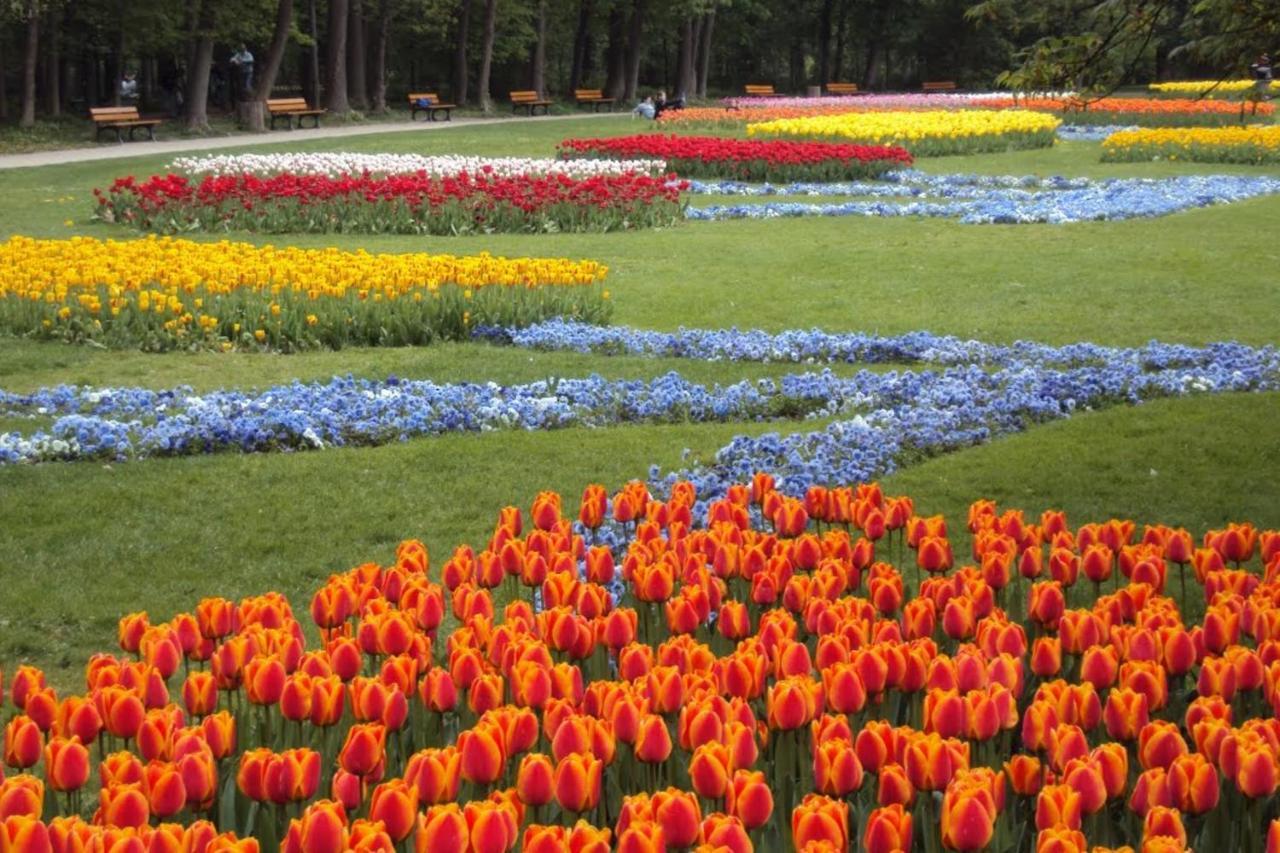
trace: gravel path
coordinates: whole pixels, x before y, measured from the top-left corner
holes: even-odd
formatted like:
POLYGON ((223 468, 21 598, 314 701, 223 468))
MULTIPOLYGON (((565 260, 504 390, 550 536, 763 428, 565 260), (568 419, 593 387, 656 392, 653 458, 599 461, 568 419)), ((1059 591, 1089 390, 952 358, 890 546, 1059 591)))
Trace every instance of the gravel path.
MULTIPOLYGON (((68 164, 185 152, 198 152, 263 145, 275 145, 315 140, 395 133, 442 131, 451 127, 528 122, 560 121, 588 117, 584 114, 546 117, 480 118, 456 118, 448 122, 404 122, 326 127, 207 138, 193 138, 125 143, 104 142, 94 147, 54 150, 0 156, 0 170, 68 164)), ((628 113, 615 113, 608 117, 616 119, 624 117, 628 113)), ((603 114, 592 118, 607 118, 603 114)))

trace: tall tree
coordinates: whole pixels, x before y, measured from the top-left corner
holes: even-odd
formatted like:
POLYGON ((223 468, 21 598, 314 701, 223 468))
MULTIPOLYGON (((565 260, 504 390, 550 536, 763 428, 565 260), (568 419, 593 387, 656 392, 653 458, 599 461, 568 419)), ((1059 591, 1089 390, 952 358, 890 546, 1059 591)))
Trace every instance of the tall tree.
POLYGON ((218 0, 188 0, 188 13, 191 27, 190 31, 185 100, 184 125, 188 131, 203 132, 208 131, 208 95, 214 43, 213 29, 216 21, 215 8, 218 0))
POLYGON ((822 0, 818 31, 818 60, 816 68, 817 77, 816 84, 823 86, 832 81, 831 68, 832 21, 834 12, 834 0, 822 0))
POLYGON ((494 105, 490 91, 490 77, 492 68, 496 30, 497 0, 485 0, 485 14, 482 37, 481 60, 477 84, 480 107, 484 113, 489 114, 493 112, 494 105))
POLYGON ((368 111, 366 30, 363 0, 349 0, 349 12, 347 34, 348 95, 352 107, 359 111, 368 111))
POLYGON ((459 0, 455 15, 456 23, 456 33, 454 43, 453 70, 452 82, 454 102, 460 105, 466 105, 468 98, 468 44, 470 15, 472 0, 459 0))
POLYGON ((332 113, 344 115, 351 110, 348 96, 347 55, 348 0, 329 0, 325 79, 326 97, 326 108, 332 113))
POLYGON ((387 99, 387 51, 393 0, 380 0, 375 24, 371 68, 372 72, 369 89, 371 109, 377 113, 384 113, 388 112, 387 99))
POLYGON ((712 47, 713 43, 712 36, 716 12, 715 6, 711 5, 703 16, 698 57, 698 64, 696 96, 705 99, 707 95, 707 85, 711 64, 712 47))
POLYGON ((681 95, 692 96, 696 89, 697 82, 696 63, 697 47, 700 41, 700 17, 696 17, 692 11, 687 11, 680 24, 680 40, 678 49, 677 64, 673 95, 681 95))
POLYGON ((635 100, 639 86, 639 77, 642 55, 646 0, 634 0, 628 25, 626 60, 626 84, 624 94, 624 100, 635 100))
POLYGON ((546 97, 546 88, 545 77, 546 69, 547 17, 546 0, 538 0, 535 21, 535 37, 531 59, 530 87, 542 97, 546 97))
POLYGON ((26 0, 24 11, 26 23, 26 36, 23 67, 20 126, 24 128, 33 127, 35 123, 36 105, 36 75, 39 51, 39 28, 40 11, 37 0, 26 0))
POLYGON ((242 121, 249 129, 260 131, 265 129, 266 106, 280 69, 293 25, 294 0, 277 0, 275 21, 271 41, 268 47, 264 62, 260 65, 255 76, 255 85, 250 98, 239 106, 242 121))
POLYGON ((569 83, 568 87, 570 91, 583 88, 588 72, 589 52, 591 41, 591 23, 593 7, 593 0, 580 0, 574 39, 569 83))
POLYGON ((320 67, 320 46, 318 26, 318 17, 316 5, 316 0, 308 0, 309 43, 307 53, 307 80, 310 85, 309 103, 314 106, 320 103, 321 84, 320 67))
POLYGON ((59 24, 63 10, 51 5, 47 12, 46 28, 49 34, 47 41, 48 46, 45 57, 44 92, 44 110, 48 115, 56 117, 61 114, 61 70, 62 60, 61 56, 62 28, 59 24))
POLYGON ((610 9, 608 21, 608 39, 605 56, 606 70, 605 95, 617 99, 623 99, 626 95, 628 74, 627 69, 626 40, 626 15, 621 0, 616 0, 610 9))

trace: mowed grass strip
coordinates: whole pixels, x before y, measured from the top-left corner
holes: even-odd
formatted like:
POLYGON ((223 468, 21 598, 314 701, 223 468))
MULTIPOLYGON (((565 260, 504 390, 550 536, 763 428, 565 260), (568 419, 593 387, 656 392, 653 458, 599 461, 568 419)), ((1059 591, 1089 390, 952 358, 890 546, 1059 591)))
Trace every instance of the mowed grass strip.
MULTIPOLYGON (((601 482, 613 489, 657 463, 668 469, 681 466, 685 451, 705 459, 736 433, 762 433, 775 427, 754 425, 654 426, 556 432, 457 435, 374 448, 291 454, 218 455, 112 465, 66 464, 0 469, 0 552, 5 555, 5 607, 0 619, 0 659, 9 667, 26 661, 50 668, 59 686, 77 685, 89 653, 114 647, 116 620, 125 613, 143 609, 161 620, 209 595, 236 597, 279 589, 304 614, 311 593, 328 574, 370 560, 387 560, 400 539, 416 537, 428 543, 436 567, 459 542, 483 545, 502 506, 527 506, 539 489, 558 489, 572 508, 586 483, 601 482)), ((1072 525, 1117 516, 1203 529, 1246 518, 1263 527, 1280 525, 1280 423, 1273 417, 1280 394, 1163 401, 1081 415, 983 446, 928 460, 884 480, 888 494, 911 494, 921 514, 946 513, 959 558, 969 550, 963 524, 969 501, 986 496, 1036 517, 1044 508, 1064 508, 1072 525)))

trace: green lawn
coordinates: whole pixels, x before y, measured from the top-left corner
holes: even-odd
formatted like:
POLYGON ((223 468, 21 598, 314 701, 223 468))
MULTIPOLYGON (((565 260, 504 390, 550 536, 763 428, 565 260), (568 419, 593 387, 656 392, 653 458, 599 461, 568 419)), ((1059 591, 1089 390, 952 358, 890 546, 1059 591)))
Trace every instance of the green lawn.
MULTIPOLYGON (((52 668, 60 685, 72 685, 89 652, 111 647, 118 615, 139 608, 161 618, 205 595, 237 596, 278 587, 304 608, 310 589, 327 574, 370 559, 386 559, 399 538, 424 537, 438 563, 455 543, 484 539, 500 506, 527 503, 540 488, 560 488, 573 503, 586 482, 618 483, 647 473, 650 463, 677 468, 685 450, 705 458, 738 433, 797 428, 787 423, 682 425, 434 437, 386 447, 256 456, 234 454, 107 465, 93 463, 0 469, 0 564, 7 585, 0 617, 0 666, 30 661, 52 668)), ((1278 343, 1280 243, 1280 197, 1146 221, 1049 226, 970 226, 935 220, 821 219, 683 225, 669 230, 618 234, 443 238, 303 236, 289 242, 372 250, 590 257, 608 262, 616 323, 645 327, 726 326, 903 332, 922 329, 993 341, 1096 342, 1127 346, 1149 341, 1278 343)), ((1234 518, 1280 526, 1280 488, 1276 482, 1280 394, 1199 398, 1091 413, 907 468, 886 481, 890 492, 910 492, 922 513, 946 512, 957 529, 969 502, 984 495, 1027 510, 1064 507, 1074 523, 1117 515, 1202 529, 1234 518)), ((561 376, 649 377, 672 369, 699 381, 729 383, 804 369, 797 365, 744 365, 535 353, 468 344, 397 350, 352 350, 295 355, 143 354, 0 338, 0 389, 22 391, 57 383, 248 388, 341 374, 509 382, 561 376)), ((128 237, 128 231, 88 221, 92 189, 122 175, 156 172, 169 158, 152 158, 4 172, 0 235, 128 237)), ((341 149, 549 156, 562 136, 636 132, 641 126, 626 119, 584 119, 342 139, 341 149)), ((927 170, 1110 176, 1262 171, 1241 167, 1097 163, 1097 144, 1071 143, 1050 150, 924 161, 927 170)), ((279 150, 336 149, 339 143, 283 143, 279 150)), ((24 429, 30 424, 9 418, 0 429, 24 429)))

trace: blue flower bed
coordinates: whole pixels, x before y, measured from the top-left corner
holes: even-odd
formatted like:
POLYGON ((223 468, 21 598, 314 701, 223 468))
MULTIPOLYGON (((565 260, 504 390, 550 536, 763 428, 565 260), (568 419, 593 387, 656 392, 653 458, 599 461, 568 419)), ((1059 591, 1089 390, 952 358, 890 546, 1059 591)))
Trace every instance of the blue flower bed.
POLYGON ((863 182, 753 187, 732 182, 694 182, 690 191, 696 194, 730 194, 760 196, 808 195, 870 196, 866 199, 831 203, 772 202, 732 205, 686 206, 685 219, 699 221, 820 216, 921 217, 954 219, 967 224, 996 224, 1063 223, 1161 217, 1185 210, 1280 193, 1280 178, 1263 176, 1187 175, 1157 179, 1118 178, 1099 180, 1053 178, 1049 179, 961 176, 926 176, 913 172, 896 175, 896 181, 885 185, 863 182), (886 201, 882 198, 907 198, 905 202, 886 201))
POLYGON ((293 383, 258 392, 80 388, 61 386, 23 395, 0 392, 0 415, 55 417, 51 430, 0 435, 0 463, 85 459, 124 459, 233 450, 259 452, 377 444, 448 432, 602 426, 626 423, 739 421, 808 418, 839 418, 820 430, 785 436, 737 437, 694 475, 708 484, 733 482, 758 469, 774 470, 788 489, 802 490, 812 482, 854 482, 885 473, 907 455, 931 454, 977 443, 1085 408, 1197 393, 1274 390, 1280 386, 1280 350, 1227 343, 1200 348, 1153 343, 1138 349, 1114 349, 1085 344, 1058 348, 1027 344, 999 347, 918 333, 860 349, 853 336, 795 331, 772 337, 758 332, 683 332, 664 342, 661 334, 618 330, 616 351, 674 354, 666 345, 685 338, 682 355, 709 359, 876 360, 896 352, 903 359, 939 361, 941 368, 882 372, 863 370, 845 378, 825 370, 725 386, 692 384, 674 372, 651 380, 564 379, 513 385, 338 378, 322 383, 293 383))
POLYGON ((1057 129, 1057 136, 1064 141, 1102 141, 1114 133, 1138 128, 1134 125, 1123 126, 1119 125, 1090 125, 1062 124, 1057 129))

